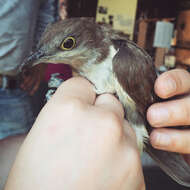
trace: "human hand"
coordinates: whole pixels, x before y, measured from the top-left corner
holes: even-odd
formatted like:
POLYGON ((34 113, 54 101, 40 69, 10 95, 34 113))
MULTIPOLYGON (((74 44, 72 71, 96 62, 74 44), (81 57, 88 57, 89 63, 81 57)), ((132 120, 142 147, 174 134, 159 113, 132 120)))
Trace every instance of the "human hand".
POLYGON ((34 94, 38 89, 41 82, 44 78, 45 68, 46 68, 46 64, 40 64, 38 65, 37 65, 31 68, 25 72, 24 72, 22 76, 22 80, 23 80, 20 87, 24 90, 29 92, 29 93, 31 96, 34 95, 34 94))
POLYGON ((72 78, 61 85, 53 96, 44 107, 40 113, 34 125, 23 144, 15 162, 9 177, 5 190, 26 190, 35 189, 46 190, 53 189, 57 190, 66 189, 72 190, 77 189, 104 190, 124 190, 128 189, 133 190, 144 190, 145 188, 139 153, 137 146, 135 133, 129 126, 126 120, 124 120, 124 112, 121 104, 115 97, 109 94, 101 95, 97 97, 93 89, 93 85, 83 78, 72 78))
MULTIPOLYGON (((186 129, 182 130, 172 129, 173 126, 183 126, 190 125, 190 94, 189 96, 190 90, 190 74, 185 70, 179 69, 175 69, 170 71, 166 72, 159 76, 155 83, 155 91, 158 96, 164 99, 174 97, 177 95, 183 95, 183 96, 170 100, 160 103, 153 104, 148 110, 147 114, 147 118, 150 123, 156 129, 150 134, 150 139, 152 146, 159 149, 182 153, 183 154, 190 154, 190 129, 186 129), (172 128, 163 128, 167 126, 172 128)), ((186 156, 187 159, 190 156, 186 156)))

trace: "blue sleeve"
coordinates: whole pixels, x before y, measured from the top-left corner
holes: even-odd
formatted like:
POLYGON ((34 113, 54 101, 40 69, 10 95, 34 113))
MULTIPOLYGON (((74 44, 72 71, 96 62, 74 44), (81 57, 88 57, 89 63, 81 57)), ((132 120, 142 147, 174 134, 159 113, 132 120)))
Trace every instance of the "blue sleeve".
POLYGON ((35 49, 40 38, 46 27, 49 23, 52 23, 58 20, 59 18, 59 11, 58 13, 59 5, 59 0, 45 0, 44 3, 41 4, 37 20, 36 29, 34 39, 34 43, 33 49, 35 49))

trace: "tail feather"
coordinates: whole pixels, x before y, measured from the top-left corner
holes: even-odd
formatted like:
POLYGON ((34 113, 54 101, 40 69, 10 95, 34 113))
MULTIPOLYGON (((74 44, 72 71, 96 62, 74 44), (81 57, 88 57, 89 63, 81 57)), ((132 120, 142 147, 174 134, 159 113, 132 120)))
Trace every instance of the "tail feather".
POLYGON ((174 180, 178 183, 185 186, 190 187, 190 166, 189 166, 181 155, 177 153, 164 151, 155 149, 149 144, 147 144, 145 152, 146 151, 152 158, 152 159, 156 161, 162 170, 166 173, 174 180))

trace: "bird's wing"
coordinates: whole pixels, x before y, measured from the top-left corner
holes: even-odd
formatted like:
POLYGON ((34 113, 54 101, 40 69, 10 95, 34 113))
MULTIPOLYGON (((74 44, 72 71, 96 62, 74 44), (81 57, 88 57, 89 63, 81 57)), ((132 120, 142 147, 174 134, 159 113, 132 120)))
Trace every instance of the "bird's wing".
MULTIPOLYGON (((113 40, 113 44, 118 51, 113 60, 113 69, 116 76, 119 82, 123 88, 133 100, 136 104, 136 108, 143 120, 149 133, 151 132, 152 128, 146 120, 146 113, 147 109, 150 105, 158 100, 158 98, 154 93, 154 85, 157 75, 153 64, 150 58, 145 51, 141 49, 136 45, 132 42, 123 40, 113 40)), ((190 166, 186 163, 181 155, 177 153, 170 152, 159 150, 154 149, 148 140, 145 150, 158 164, 165 172, 177 182, 185 186, 190 187, 190 166)))
POLYGON ((113 59, 113 70, 119 83, 120 83, 122 87, 128 94, 133 100, 136 103, 137 109, 142 115, 144 115, 147 109, 151 104, 155 102, 156 96, 154 93, 154 85, 156 78, 157 77, 155 68, 149 55, 135 44, 133 42, 124 40, 113 40, 114 47, 119 50, 113 59))
POLYGON ((158 164, 162 170, 166 173, 174 180, 178 183, 187 187, 190 187, 190 166, 186 163, 184 159, 181 155, 177 153, 164 151, 155 149, 148 143, 146 146, 146 151, 158 164))

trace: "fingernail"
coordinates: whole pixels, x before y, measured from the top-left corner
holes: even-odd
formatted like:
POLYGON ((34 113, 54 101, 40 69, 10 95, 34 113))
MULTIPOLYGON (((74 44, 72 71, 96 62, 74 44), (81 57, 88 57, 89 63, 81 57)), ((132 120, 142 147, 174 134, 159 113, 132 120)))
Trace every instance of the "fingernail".
POLYGON ((154 107, 153 109, 152 107, 150 113, 151 117, 150 115, 151 119, 151 124, 157 126, 163 125, 168 121, 169 117, 169 113, 167 109, 166 108, 158 107, 154 107))
POLYGON ((167 95, 168 95, 175 92, 177 88, 176 83, 173 79, 169 78, 168 78, 166 82, 166 88, 167 86, 166 90, 167 89, 166 91, 167 95))
POLYGON ((170 145, 171 143, 171 139, 169 135, 165 133, 156 132, 155 131, 151 137, 152 144, 157 147, 166 147, 170 145))

